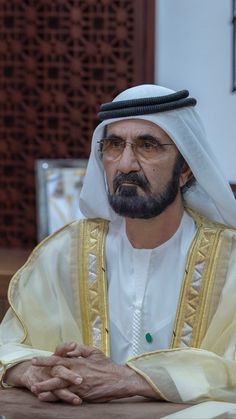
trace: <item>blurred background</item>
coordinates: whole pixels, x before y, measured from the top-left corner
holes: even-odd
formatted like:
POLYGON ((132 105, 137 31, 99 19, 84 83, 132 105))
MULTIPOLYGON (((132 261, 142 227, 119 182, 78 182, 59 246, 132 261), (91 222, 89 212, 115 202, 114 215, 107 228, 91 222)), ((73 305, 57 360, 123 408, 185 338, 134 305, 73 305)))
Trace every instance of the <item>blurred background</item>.
POLYGON ((0 0, 0 183, 0 246, 15 248, 31 248, 37 243, 37 222, 35 164, 37 159, 85 159, 89 157, 91 135, 98 121, 96 115, 102 102, 110 101, 112 97, 122 90, 135 84, 153 82, 154 78, 154 64, 155 2, 151 0, 26 0, 0 0))
POLYGON ((177 89, 187 88, 198 101, 198 106, 208 135, 216 155, 220 161, 229 181, 236 182, 236 167, 235 163, 236 145, 236 0, 157 0, 156 5, 156 15, 155 82, 177 89))
POLYGON ((37 159, 88 159, 92 132, 98 122, 96 116, 100 104, 111 100, 119 91, 136 84, 154 82, 176 90, 188 89, 191 95, 197 98, 201 114, 214 149, 230 182, 236 183, 235 151, 236 117, 235 42, 235 0, 49 0, 0 0, 0 198, 0 248, 32 249, 37 242, 37 191, 35 167, 37 159))

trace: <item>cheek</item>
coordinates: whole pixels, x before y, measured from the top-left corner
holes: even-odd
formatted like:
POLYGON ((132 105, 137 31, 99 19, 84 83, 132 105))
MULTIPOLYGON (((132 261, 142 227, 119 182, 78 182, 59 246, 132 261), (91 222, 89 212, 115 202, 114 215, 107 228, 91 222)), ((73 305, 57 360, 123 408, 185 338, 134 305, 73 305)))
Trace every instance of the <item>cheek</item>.
POLYGON ((145 175, 155 191, 156 187, 158 189, 164 187, 165 187, 166 183, 171 179, 172 175, 172 171, 173 169, 169 162, 168 163, 164 162, 162 163, 164 164, 159 164, 157 168, 157 166, 153 166, 152 168, 148 168, 143 170, 145 175))
POLYGON ((112 192, 113 188, 113 181, 115 174, 115 169, 113 164, 110 164, 106 162, 103 163, 105 174, 106 174, 106 178, 108 186, 110 192, 112 192))

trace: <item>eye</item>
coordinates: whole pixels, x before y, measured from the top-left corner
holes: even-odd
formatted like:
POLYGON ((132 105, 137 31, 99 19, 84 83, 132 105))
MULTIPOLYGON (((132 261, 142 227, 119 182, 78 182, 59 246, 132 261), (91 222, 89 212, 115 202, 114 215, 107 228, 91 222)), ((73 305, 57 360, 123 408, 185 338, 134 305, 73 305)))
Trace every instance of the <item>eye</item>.
POLYGON ((141 149, 147 151, 153 151, 153 150, 158 148, 158 144, 157 142, 153 140, 154 141, 147 139, 139 139, 137 146, 141 149))
POLYGON ((103 154, 105 152, 109 152, 112 150, 118 150, 122 149, 124 142, 122 139, 116 138, 105 138, 97 142, 100 144, 100 150, 103 154))
POLYGON ((123 146, 124 141, 120 139, 114 138, 110 138, 112 139, 107 139, 108 145, 108 147, 113 148, 119 148, 123 146))

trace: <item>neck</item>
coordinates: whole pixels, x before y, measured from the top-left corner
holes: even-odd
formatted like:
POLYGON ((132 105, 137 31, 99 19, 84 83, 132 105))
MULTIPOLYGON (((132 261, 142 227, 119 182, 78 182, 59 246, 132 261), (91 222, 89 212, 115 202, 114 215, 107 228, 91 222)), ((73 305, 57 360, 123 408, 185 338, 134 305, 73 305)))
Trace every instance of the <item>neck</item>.
POLYGON ((148 219, 136 219, 126 218, 126 233, 128 238, 130 242, 134 248, 142 249, 143 248, 147 249, 151 249, 159 246, 168 240, 174 235, 178 228, 180 224, 183 215, 184 209, 181 197, 177 197, 177 199, 161 214, 156 217, 148 219))

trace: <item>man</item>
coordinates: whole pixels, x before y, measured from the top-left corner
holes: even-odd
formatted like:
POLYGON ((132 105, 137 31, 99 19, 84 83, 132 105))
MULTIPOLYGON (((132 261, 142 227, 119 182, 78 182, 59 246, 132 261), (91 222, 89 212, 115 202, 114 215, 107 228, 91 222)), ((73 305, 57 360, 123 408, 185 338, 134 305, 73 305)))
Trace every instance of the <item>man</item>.
POLYGON ((80 207, 85 219, 72 223, 45 240, 36 248, 28 261, 12 279, 9 291, 10 308, 3 321, 0 333, 1 347, 0 351, 2 384, 27 387, 42 401, 64 400, 73 404, 79 404, 83 401, 103 401, 135 395, 177 402, 195 402, 210 399, 236 402, 236 366, 235 362, 236 322, 235 298, 236 284, 235 254, 236 250, 236 204, 232 193, 205 138, 204 130, 195 107, 196 101, 188 96, 188 91, 175 92, 155 85, 142 85, 124 91, 111 103, 102 106, 100 117, 103 121, 94 132, 91 154, 81 195, 80 207))

